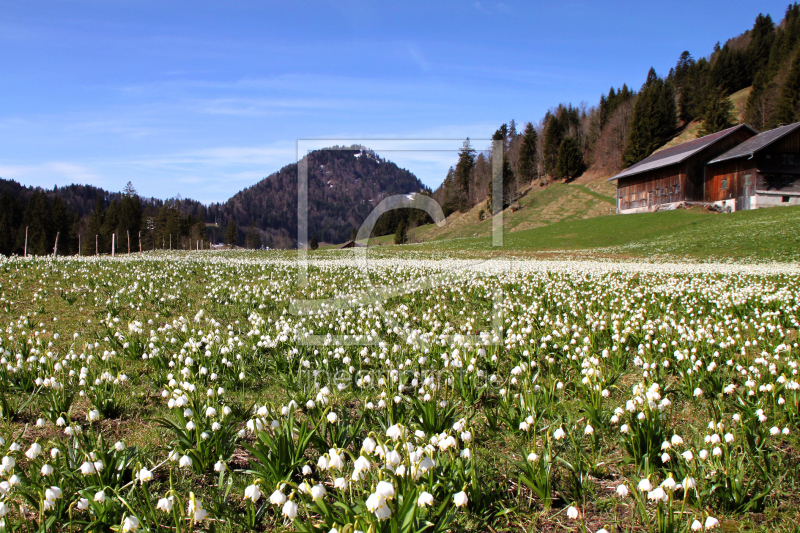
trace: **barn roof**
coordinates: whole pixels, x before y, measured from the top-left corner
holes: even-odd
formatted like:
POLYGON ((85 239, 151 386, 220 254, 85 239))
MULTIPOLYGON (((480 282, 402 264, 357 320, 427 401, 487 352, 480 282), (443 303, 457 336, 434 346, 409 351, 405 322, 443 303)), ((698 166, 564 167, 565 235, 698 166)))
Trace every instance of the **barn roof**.
POLYGON ((671 147, 657 151, 648 157, 626 169, 607 181, 612 181, 646 172, 682 162, 741 128, 746 128, 750 130, 754 133, 758 132, 746 124, 742 124, 719 132, 696 139, 671 147))
POLYGON ((749 157, 789 134, 800 128, 800 122, 779 127, 759 134, 740 144, 708 163, 711 164, 731 160, 746 156, 749 157))

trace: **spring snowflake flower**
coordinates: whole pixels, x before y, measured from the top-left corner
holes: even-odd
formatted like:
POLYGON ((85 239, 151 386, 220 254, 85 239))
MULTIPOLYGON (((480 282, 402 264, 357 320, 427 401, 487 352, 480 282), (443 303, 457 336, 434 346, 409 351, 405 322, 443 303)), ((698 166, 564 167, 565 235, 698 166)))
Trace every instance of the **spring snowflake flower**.
POLYGON ((138 519, 134 516, 126 516, 123 521, 122 528, 122 532, 125 533, 136 531, 139 527, 139 523, 138 519))
POLYGON ((455 494, 453 497, 454 504, 458 507, 462 507, 467 505, 469 500, 467 494, 463 491, 455 494))
POLYGON ((329 423, 335 423, 338 419, 338 415, 334 412, 330 412, 326 417, 329 423))
POLYGON ((627 496, 629 492, 627 487, 625 484, 621 484, 616 488, 616 492, 621 498, 627 497, 627 496))
POLYGON ((562 427, 560 427, 554 432, 553 436, 556 440, 560 440, 565 437, 566 434, 562 427))
POLYGON ((648 478, 644 478, 642 479, 641 479, 637 486, 638 490, 642 492, 648 492, 652 490, 652 485, 648 478))
POLYGON ((574 506, 570 506, 567 510, 566 514, 568 518, 573 519, 573 520, 578 518, 579 514, 579 513, 578 509, 574 506))
POLYGON ((52 486, 45 490, 45 499, 50 501, 54 501, 62 497, 62 492, 60 488, 52 486))
POLYGON ((290 500, 286 501, 282 508, 282 514, 292 520, 297 516, 298 512, 298 507, 296 503, 290 500))
POLYGON ((88 509, 89 505, 89 500, 86 498, 80 498, 77 502, 77 509, 80 510, 84 510, 88 509))
POLYGON ((283 492, 279 490, 275 490, 270 496, 269 500, 271 504, 276 505, 282 505, 287 502, 287 497, 283 492))
POLYGON ((380 481, 377 486, 375 492, 380 498, 384 499, 389 500, 393 499, 395 492, 394 486, 390 482, 384 481, 380 481))
POLYGON ((148 482, 152 480, 153 476, 152 477, 152 472, 146 468, 142 468, 139 472, 137 476, 137 479, 142 483, 148 482))
POLYGON ((171 497, 169 498, 160 498, 157 503, 156 508, 164 512, 168 513, 172 511, 173 507, 173 501, 171 497))
POLYGON ((706 519, 706 520, 704 525, 706 530, 715 528, 720 524, 719 520, 713 517, 709 516, 706 519))
POLYGON ((346 482, 345 478, 341 477, 334 479, 334 487, 337 489, 341 490, 345 490, 347 486, 347 482, 346 482))
POLYGON ((318 500, 324 497, 326 493, 326 490, 322 484, 318 484, 311 488, 310 494, 313 500, 318 500))
POLYGON ((427 507, 433 504, 434 500, 433 495, 427 492, 423 491, 419 496, 417 500, 417 505, 420 507, 427 507))
POLYGON ((93 498, 96 502, 100 503, 104 503, 106 500, 106 496, 105 492, 102 490, 97 492, 96 492, 93 498))
POLYGON ((250 500, 254 503, 258 501, 261 498, 262 494, 257 484, 249 485, 245 490, 244 495, 245 498, 250 500))
POLYGON ((42 466, 40 472, 41 470, 42 475, 47 476, 52 474, 54 470, 52 466, 48 464, 46 464, 42 466))

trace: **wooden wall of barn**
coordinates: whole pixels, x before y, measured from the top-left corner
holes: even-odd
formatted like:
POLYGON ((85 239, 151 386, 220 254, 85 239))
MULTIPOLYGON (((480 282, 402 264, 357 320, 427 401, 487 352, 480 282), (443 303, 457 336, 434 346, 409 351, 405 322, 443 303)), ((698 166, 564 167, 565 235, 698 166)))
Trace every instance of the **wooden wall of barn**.
POLYGON ((759 190, 794 192, 800 191, 800 131, 796 130, 773 144, 760 151, 755 158, 762 178, 758 186, 759 190))
POLYGON ((705 202, 714 202, 737 198, 746 195, 753 195, 757 174, 756 164, 754 159, 741 158, 707 166, 706 171, 705 202), (750 174, 749 183, 745 177, 750 174), (746 186, 749 190, 745 191, 746 186))
POLYGON ((648 207, 653 205, 676 202, 685 200, 685 175, 680 164, 663 168, 618 180, 617 189, 618 206, 620 210, 648 207))

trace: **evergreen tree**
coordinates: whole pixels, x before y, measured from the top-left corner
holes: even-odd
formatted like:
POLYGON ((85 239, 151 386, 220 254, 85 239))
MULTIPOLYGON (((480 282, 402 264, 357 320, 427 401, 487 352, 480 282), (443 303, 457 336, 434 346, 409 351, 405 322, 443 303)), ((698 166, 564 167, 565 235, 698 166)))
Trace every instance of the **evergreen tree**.
POLYGON ((312 250, 316 250, 319 248, 319 244, 316 235, 314 235, 311 240, 310 243, 310 249, 312 250))
MULTIPOLYGON (((247 248, 252 249, 258 249, 262 246, 261 238, 257 229, 254 223, 251 223, 248 229, 245 240, 247 248)), ((315 243, 318 248, 318 244, 316 242, 316 236, 312 239, 311 246, 312 250, 315 249, 315 243)))
POLYGON ((557 161, 558 149, 563 139, 564 133, 559 122, 553 114, 548 111, 544 120, 544 139, 543 154, 542 154, 545 173, 554 177, 557 161))
POLYGON ((556 175, 558 178, 571 179, 581 174, 585 169, 585 165, 583 155, 580 146, 576 140, 571 137, 566 137, 562 142, 559 148, 557 160, 556 175))
MULTIPOLYGON (((45 193, 37 190, 31 197, 29 201, 23 217, 23 228, 28 227, 28 238, 27 253, 30 255, 48 255, 52 252, 54 241, 55 233, 51 232, 50 205, 45 193)), ((24 228, 21 236, 24 241, 24 228)))
POLYGON ((463 144, 462 148, 459 152, 459 160, 455 168, 455 178, 458 188, 458 210, 465 212, 472 207, 471 200, 471 179, 475 161, 475 151, 471 146, 469 138, 467 138, 463 144))
POLYGON ((734 107, 728 96, 723 89, 719 87, 715 87, 708 93, 701 116, 703 123, 700 133, 703 136, 718 132, 731 127, 734 125, 734 119, 732 115, 734 107))
POLYGON ((225 234, 225 243, 232 246, 236 246, 238 243, 238 229, 236 223, 231 216, 228 223, 225 234))
POLYGON ((788 124, 796 122, 800 119, 800 53, 799 51, 781 88, 780 97, 777 103, 777 122, 788 124))
POLYGON ((83 239, 84 255, 92 255, 96 253, 103 253, 104 249, 104 240, 102 232, 105 216, 105 202, 102 194, 98 194, 95 199, 94 210, 90 216, 87 231, 88 235, 83 239))
POLYGON ((538 138, 536 131, 531 123, 528 123, 525 128, 522 139, 519 156, 519 177, 525 182, 532 182, 537 173, 536 170, 536 153, 538 138))
POLYGON ((752 80, 756 73, 767 66, 776 35, 774 22, 769 15, 759 14, 750 33, 751 39, 747 47, 746 52, 748 59, 747 69, 750 74, 749 79, 752 80))
POLYGON ((14 236, 17 229, 17 224, 15 218, 15 205, 14 198, 8 192, 4 191, 0 194, 0 254, 7 255, 11 255, 15 250, 14 236))
POLYGON ((407 241, 407 229, 405 220, 403 219, 397 227, 394 237, 394 244, 398 245, 401 244, 405 244, 407 241))
POLYGON ((656 75, 655 71, 651 68, 646 81, 640 92, 634 108, 628 141, 623 159, 628 166, 645 158, 667 142, 675 131, 677 112, 672 85, 656 75))

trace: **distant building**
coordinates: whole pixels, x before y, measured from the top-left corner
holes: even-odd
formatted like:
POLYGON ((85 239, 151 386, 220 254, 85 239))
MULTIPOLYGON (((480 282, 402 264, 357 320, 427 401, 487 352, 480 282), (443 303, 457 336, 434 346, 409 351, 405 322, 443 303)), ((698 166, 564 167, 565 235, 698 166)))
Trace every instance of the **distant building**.
POLYGON ((365 247, 365 245, 357 242, 353 240, 350 240, 339 246, 338 245, 338 249, 343 249, 361 247, 365 247))
POLYGON ((783 205, 800 205, 800 122, 761 133, 743 142, 708 162, 706 173, 705 202, 722 206, 731 211, 783 205))
POLYGON ((706 163, 755 136, 759 133, 748 125, 739 125, 710 135, 658 151, 608 180, 617 182, 617 211, 622 214, 654 211, 660 208, 668 208, 679 203, 704 203, 705 199, 704 191, 706 163))

